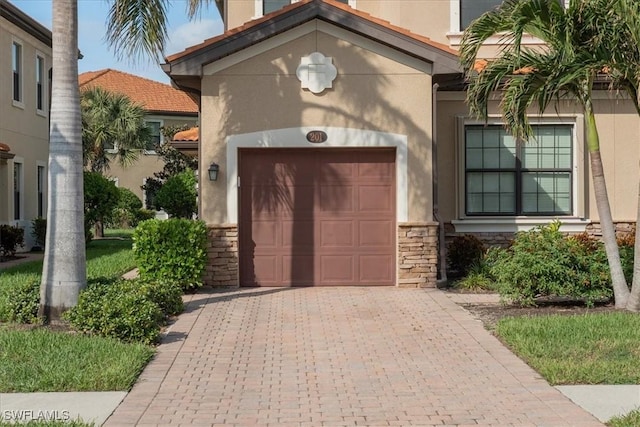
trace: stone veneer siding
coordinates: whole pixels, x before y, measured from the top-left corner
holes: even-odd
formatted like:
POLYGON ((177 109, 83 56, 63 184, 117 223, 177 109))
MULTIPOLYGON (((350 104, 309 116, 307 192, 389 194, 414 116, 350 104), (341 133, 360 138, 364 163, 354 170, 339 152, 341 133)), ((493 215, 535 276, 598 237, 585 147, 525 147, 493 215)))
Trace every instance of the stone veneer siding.
POLYGON ((216 287, 239 287, 239 282, 238 239, 238 229, 237 225, 222 225, 210 226, 207 226, 208 241, 207 244, 207 254, 208 258, 203 280, 205 285, 216 287))
POLYGON ((437 276, 438 252, 438 224, 434 222, 427 223, 402 223, 398 224, 398 281, 397 285, 400 287, 415 287, 420 288, 436 286, 437 276))

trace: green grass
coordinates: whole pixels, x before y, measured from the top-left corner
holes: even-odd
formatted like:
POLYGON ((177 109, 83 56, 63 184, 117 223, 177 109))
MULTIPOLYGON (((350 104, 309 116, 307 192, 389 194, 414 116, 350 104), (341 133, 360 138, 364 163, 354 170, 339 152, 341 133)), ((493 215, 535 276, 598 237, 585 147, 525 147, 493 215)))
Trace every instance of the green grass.
POLYGON ((31 330, 0 330, 0 392, 97 391, 124 391, 129 390, 144 367, 154 354, 153 348, 139 344, 126 344, 113 339, 50 331, 42 328, 31 330))
POLYGON ((622 312, 566 316, 559 315, 505 318, 499 321, 496 327, 496 333, 516 354, 536 370, 551 384, 640 384, 640 315, 622 312))
POLYGON ((130 228, 128 229, 105 229, 104 232, 104 237, 111 238, 117 237, 130 239, 134 231, 134 228, 130 228))
POLYGON ((615 417, 608 421, 606 425, 612 427, 635 427, 640 426, 640 409, 633 411, 625 416, 621 416, 615 417))

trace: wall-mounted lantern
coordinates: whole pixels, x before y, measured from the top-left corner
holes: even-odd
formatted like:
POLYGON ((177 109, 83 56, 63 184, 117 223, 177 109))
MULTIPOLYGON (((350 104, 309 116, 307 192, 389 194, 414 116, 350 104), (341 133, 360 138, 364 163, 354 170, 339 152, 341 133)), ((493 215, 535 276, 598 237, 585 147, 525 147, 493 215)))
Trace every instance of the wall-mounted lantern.
POLYGON ((209 179, 211 181, 217 181, 219 169, 219 165, 214 162, 210 165, 208 169, 209 179))

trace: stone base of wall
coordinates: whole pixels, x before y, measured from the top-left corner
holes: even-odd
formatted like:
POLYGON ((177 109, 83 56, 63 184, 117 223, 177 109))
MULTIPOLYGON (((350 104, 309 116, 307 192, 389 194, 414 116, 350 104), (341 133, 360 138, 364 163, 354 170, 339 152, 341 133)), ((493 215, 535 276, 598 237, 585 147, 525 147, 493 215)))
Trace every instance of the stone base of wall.
MULTIPOLYGON (((636 228, 635 222, 614 222, 614 224, 617 238, 623 238, 635 234, 636 228)), ((601 227, 599 222, 593 222, 586 226, 586 233, 594 237, 601 238, 602 234, 601 227)))
POLYGON ((435 287, 437 279, 438 249, 438 224, 434 222, 427 223, 402 223, 398 225, 398 287, 405 287, 420 288, 427 287, 435 287))
POLYGON ((239 270, 238 251, 238 229, 237 225, 219 225, 215 226, 208 226, 207 235, 208 233, 207 252, 208 258, 203 280, 205 285, 216 287, 239 287, 239 278, 238 274, 239 270))

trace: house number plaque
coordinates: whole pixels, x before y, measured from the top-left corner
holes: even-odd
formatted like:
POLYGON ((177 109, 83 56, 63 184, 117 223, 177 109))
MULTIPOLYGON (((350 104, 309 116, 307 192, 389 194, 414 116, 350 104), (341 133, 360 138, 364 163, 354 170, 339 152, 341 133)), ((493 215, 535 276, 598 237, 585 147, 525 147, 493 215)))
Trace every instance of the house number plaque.
POLYGON ((322 143, 326 142, 328 138, 327 134, 323 131, 318 130, 314 130, 307 133, 306 138, 310 143, 322 143))

